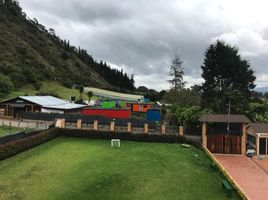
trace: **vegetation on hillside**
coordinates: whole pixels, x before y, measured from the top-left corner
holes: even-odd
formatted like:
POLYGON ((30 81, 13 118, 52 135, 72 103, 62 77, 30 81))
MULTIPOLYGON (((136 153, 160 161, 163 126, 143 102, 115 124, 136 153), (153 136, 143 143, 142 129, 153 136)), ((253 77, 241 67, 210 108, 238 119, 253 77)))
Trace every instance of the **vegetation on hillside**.
POLYGON ((0 78, 0 93, 4 94, 28 84, 33 85, 37 91, 41 86, 40 82, 46 80, 58 81, 65 86, 70 87, 74 84, 100 87, 107 88, 121 87, 127 89, 134 89, 134 81, 133 76, 129 78, 123 71, 112 69, 104 62, 97 62, 85 50, 72 46, 69 41, 63 40, 58 37, 53 29, 48 30, 35 19, 29 19, 16 2, 11 0, 6 0, 5 3, 0 3, 0 78))

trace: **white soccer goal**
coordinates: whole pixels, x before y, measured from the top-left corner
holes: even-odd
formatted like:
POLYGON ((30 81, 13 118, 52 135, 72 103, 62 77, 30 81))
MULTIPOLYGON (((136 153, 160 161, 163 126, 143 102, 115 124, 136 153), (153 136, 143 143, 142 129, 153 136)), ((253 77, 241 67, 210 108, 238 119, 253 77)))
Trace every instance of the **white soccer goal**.
POLYGON ((118 146, 116 147, 120 147, 120 139, 112 139, 111 142, 111 147, 118 146))

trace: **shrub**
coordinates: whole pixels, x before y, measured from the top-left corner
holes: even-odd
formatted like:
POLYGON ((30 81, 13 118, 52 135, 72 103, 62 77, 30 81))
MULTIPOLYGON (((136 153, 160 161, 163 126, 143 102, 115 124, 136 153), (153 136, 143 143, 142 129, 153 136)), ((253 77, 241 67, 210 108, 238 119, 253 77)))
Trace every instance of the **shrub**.
POLYGON ((0 74, 0 94, 6 94, 10 92, 10 91, 14 89, 14 85, 13 84, 9 78, 9 77, 6 76, 2 74, 0 74))
POLYGON ((16 154, 29 149, 35 146, 39 145, 48 141, 58 136, 58 129, 51 129, 46 131, 39 133, 41 134, 34 135, 26 138, 11 142, 1 145, 0 146, 0 160, 3 160, 16 154))

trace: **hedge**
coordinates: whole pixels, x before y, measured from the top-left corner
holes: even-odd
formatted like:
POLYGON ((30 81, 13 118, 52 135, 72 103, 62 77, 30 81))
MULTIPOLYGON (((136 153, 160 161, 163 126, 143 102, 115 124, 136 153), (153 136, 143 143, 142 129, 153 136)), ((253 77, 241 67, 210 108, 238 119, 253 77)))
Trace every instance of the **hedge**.
POLYGON ((55 129, 50 129, 35 135, 30 136, 25 138, 10 142, 0 145, 0 160, 3 160, 7 158, 17 154, 21 152, 29 149, 36 146, 44 143, 58 136, 58 129, 57 129, 53 128, 55 129))
POLYGON ((3 160, 7 158, 46 142, 55 138, 59 136, 68 137, 76 137, 96 139, 105 139, 103 140, 118 139, 132 141, 143 142, 166 143, 184 143, 191 144, 199 148, 201 147, 201 143, 199 141, 188 139, 182 136, 177 135, 155 134, 136 134, 124 132, 99 131, 93 130, 69 129, 63 129, 53 128, 39 133, 35 135, 31 135, 28 137, 9 142, 4 144, 0 145, 0 160, 3 160))
POLYGON ((0 138, 0 145, 8 143, 13 141, 17 141, 17 140, 26 138, 33 135, 39 134, 42 131, 34 131, 28 132, 22 131, 14 134, 1 137, 0 138))
POLYGON ((178 135, 157 134, 136 134, 125 132, 100 131, 94 130, 73 129, 59 129, 59 134, 60 136, 71 137, 78 137, 96 139, 101 139, 108 140, 115 139, 134 141, 141 142, 145 142, 166 143, 184 143, 191 144, 199 148, 201 148, 201 142, 194 140, 188 139, 182 136, 178 135))

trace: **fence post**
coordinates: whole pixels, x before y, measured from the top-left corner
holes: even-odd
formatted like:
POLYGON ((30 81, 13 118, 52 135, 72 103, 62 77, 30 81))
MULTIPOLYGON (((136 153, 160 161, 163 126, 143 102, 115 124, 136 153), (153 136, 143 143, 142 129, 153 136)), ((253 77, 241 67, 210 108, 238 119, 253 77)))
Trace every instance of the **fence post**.
POLYGON ((93 130, 94 128, 94 130, 98 130, 98 120, 94 120, 93 130))
POLYGON ((166 129, 165 125, 162 125, 161 128, 161 132, 162 134, 166 134, 166 129))
POLYGON ((144 133, 147 134, 148 134, 148 124, 144 124, 144 133))
POLYGON ((115 122, 113 121, 111 121, 110 126, 110 131, 113 131, 114 133, 115 129, 115 122))
POLYGON ((75 126, 79 129, 82 129, 82 119, 78 119, 77 121, 77 125, 75 126))
POLYGON ((132 131, 131 123, 129 123, 131 122, 127 123, 127 132, 131 133, 132 131))
POLYGON ((183 126, 179 126, 179 135, 182 136, 184 135, 184 130, 183 126))

